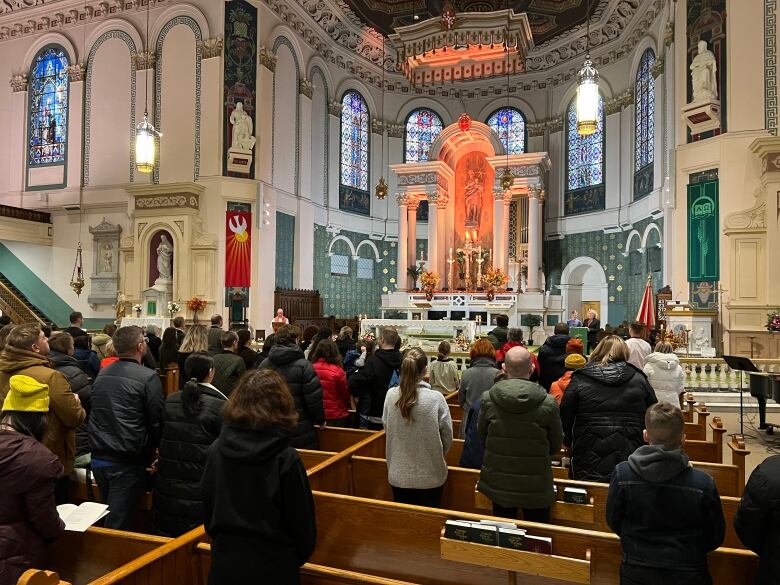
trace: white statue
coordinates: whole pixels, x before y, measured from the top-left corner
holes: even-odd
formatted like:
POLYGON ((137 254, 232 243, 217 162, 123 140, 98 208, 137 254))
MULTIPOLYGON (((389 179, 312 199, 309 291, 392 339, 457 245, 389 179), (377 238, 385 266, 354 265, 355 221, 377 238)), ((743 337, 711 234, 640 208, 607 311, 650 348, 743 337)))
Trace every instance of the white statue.
POLYGON ((112 246, 110 243, 104 243, 101 247, 101 272, 109 273, 113 271, 112 265, 113 261, 112 246))
POLYGON ((693 95, 693 103, 713 101, 718 100, 717 85, 717 63, 714 55, 707 47, 707 42, 701 39, 698 44, 698 54, 693 58, 690 68, 692 81, 693 95))
POLYGON ((244 111, 242 102, 238 102, 229 119, 232 126, 232 148, 244 151, 251 151, 256 143, 256 139, 253 135, 253 123, 251 117, 244 111))
POLYGON ((172 280, 172 258, 173 250, 170 242, 165 234, 162 233, 160 243, 157 248, 157 264, 159 275, 159 280, 172 280))

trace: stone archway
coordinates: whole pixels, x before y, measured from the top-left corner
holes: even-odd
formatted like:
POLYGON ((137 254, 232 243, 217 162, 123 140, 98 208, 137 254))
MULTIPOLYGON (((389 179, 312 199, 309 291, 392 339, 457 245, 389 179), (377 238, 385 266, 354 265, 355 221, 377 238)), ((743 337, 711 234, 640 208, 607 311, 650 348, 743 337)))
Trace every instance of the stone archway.
POLYGON ((609 307, 608 298, 608 287, 606 275, 600 263, 590 256, 580 256, 570 261, 562 271, 560 287, 565 315, 574 309, 582 314, 583 304, 595 301, 599 303, 600 307, 599 319, 603 325, 608 322, 609 307))

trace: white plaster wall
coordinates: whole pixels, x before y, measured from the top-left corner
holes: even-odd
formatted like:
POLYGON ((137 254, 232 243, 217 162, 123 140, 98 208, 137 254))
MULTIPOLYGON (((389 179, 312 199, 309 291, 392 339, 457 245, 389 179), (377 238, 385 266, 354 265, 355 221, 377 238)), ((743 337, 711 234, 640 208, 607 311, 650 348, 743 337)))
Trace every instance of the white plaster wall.
POLYGON ((288 46, 284 45, 278 47, 276 71, 274 77, 273 157, 273 186, 291 193, 296 193, 295 168, 296 130, 296 100, 298 85, 294 58, 288 46))

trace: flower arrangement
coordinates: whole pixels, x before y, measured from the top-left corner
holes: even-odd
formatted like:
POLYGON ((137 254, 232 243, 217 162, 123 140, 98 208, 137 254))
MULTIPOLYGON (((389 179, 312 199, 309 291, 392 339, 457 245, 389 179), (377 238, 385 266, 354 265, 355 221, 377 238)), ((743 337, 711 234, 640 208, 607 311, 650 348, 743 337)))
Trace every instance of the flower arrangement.
POLYGON ((139 317, 143 309, 142 305, 140 304, 134 304, 132 308, 136 313, 139 317))
POLYGON ((775 332, 780 331, 780 309, 776 309, 771 312, 767 314, 767 322, 766 327, 768 331, 773 331, 775 332))
POLYGON ((684 329, 677 333, 673 331, 669 330, 664 330, 661 335, 659 341, 669 342, 672 346, 673 350, 677 350, 678 348, 687 346, 687 341, 684 329))
POLYGON ((360 340, 366 342, 370 342, 375 343, 376 339, 374 333, 372 332, 367 332, 366 334, 360 337, 360 340))
POLYGON ((424 288, 433 289, 439 281, 441 279, 437 273, 429 271, 423 271, 420 275, 420 280, 424 288))
POLYGON ((167 304, 167 309, 171 316, 172 316, 179 312, 181 307, 180 307, 179 303, 173 301, 169 301, 167 304))
POLYGON ((483 277, 483 282, 489 286, 495 288, 503 288, 508 282, 509 278, 500 268, 490 267, 488 269, 483 277))
POLYGON ((469 351, 470 346, 468 341, 462 333, 455 338, 455 344, 458 350, 464 352, 469 351))
POLYGON ((200 311, 206 308, 207 304, 206 300, 197 297, 193 297, 186 302, 187 306, 191 311, 195 312, 200 311))

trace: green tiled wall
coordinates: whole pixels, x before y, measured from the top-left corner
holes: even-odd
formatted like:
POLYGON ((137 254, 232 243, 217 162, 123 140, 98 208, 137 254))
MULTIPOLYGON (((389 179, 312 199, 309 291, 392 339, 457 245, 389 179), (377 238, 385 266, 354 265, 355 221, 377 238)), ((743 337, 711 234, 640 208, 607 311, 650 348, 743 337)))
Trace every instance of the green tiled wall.
POLYGON ((293 288, 293 271, 295 247, 295 217, 281 212, 276 212, 276 288, 293 288))
POLYGON ((631 229, 635 229, 642 235, 647 225, 654 222, 663 231, 663 219, 645 218, 621 233, 605 234, 602 230, 564 236, 562 240, 545 241, 543 256, 548 287, 552 284, 558 284, 562 270, 572 260, 581 256, 590 256, 601 264, 607 276, 609 308, 609 324, 616 325, 625 319, 631 321, 636 315, 645 286, 648 270, 653 272, 653 288, 655 292, 664 285, 662 270, 662 250, 652 246, 660 240, 656 231, 652 231, 648 238, 647 249, 644 254, 633 253, 628 256, 623 255, 626 239, 631 229))
MULTIPOLYGON (((378 249, 382 261, 374 265, 374 280, 356 279, 356 262, 350 258, 350 274, 346 276, 331 275, 328 251, 332 237, 323 226, 315 224, 314 245, 314 288, 319 290, 322 298, 324 315, 333 315, 339 318, 352 317, 359 314, 367 314, 371 316, 380 316, 381 294, 395 290, 397 271, 396 261, 397 257, 396 243, 377 240, 372 240, 378 249)), ((344 230, 338 234, 347 238, 355 248, 363 240, 369 239, 368 235, 344 230)), ((344 241, 337 241, 332 248, 333 253, 352 257, 352 252, 344 241)), ((364 245, 358 254, 363 257, 373 257, 374 250, 364 245)))

